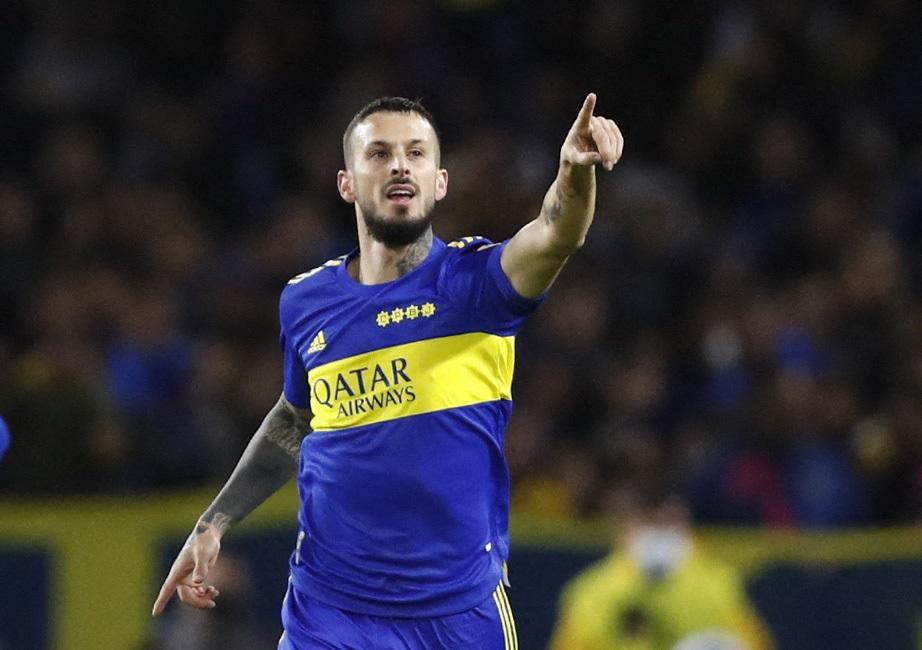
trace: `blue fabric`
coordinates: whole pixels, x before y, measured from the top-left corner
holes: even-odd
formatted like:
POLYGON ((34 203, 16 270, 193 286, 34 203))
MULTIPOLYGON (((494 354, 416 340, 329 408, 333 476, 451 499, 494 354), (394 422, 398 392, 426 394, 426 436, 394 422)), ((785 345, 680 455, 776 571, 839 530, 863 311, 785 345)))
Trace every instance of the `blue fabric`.
POLYGON ((426 618, 392 618, 356 614, 334 608, 308 596, 290 585, 282 607, 282 618, 285 631, 278 645, 279 650, 310 650, 321 649, 356 650, 505 650, 503 627, 498 607, 491 595, 475 607, 463 612, 442 617, 426 618))
POLYGON ((503 563, 508 559, 508 523, 509 481, 503 457, 501 430, 511 412, 511 404, 504 400, 342 431, 310 433, 302 448, 299 488, 302 504, 298 524, 304 535, 300 548, 292 555, 291 575, 298 588, 335 607, 376 615, 440 615, 462 611, 483 600, 501 579, 503 563))
POLYGON ((10 443, 10 435, 9 430, 5 422, 0 417, 0 459, 1 461, 10 443))
MULTIPOLYGON (((310 597, 343 610, 375 616, 437 617, 465 611, 484 601, 501 579, 502 564, 508 559, 509 478, 504 455, 504 433, 513 405, 507 398, 346 428, 313 431, 302 444, 298 482, 301 500, 298 547, 291 557, 291 576, 296 587, 310 597)), ((291 280, 280 300, 281 340, 284 353, 284 394, 295 406, 309 408, 311 396, 306 378, 312 369, 360 354, 411 343, 474 332, 513 337, 543 298, 527 299, 517 294, 499 264, 504 246, 477 237, 446 244, 436 239, 425 262, 395 282, 363 286, 349 277, 346 268, 351 255, 338 258, 291 280), (411 306, 434 305, 431 315, 381 322, 382 316, 411 306)), ((431 379, 427 367, 413 369, 413 390, 423 396, 431 379)), ((491 378, 496 364, 474 374, 491 378)))
POLYGON ((852 468, 847 448, 843 445, 825 441, 805 441, 794 445, 786 469, 786 483, 792 491, 794 511, 799 525, 809 528, 831 528, 861 524, 861 490, 852 468))

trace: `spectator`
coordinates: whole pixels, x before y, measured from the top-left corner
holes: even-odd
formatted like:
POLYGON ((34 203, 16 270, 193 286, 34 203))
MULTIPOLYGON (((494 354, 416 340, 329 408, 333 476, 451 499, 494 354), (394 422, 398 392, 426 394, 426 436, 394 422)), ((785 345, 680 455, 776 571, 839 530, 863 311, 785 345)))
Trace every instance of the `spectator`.
POLYGON ((708 556, 697 547, 689 522, 687 508, 675 494, 652 487, 655 483, 646 482, 643 487, 618 487, 608 494, 610 514, 617 526, 617 544, 611 555, 581 573, 565 587, 561 600, 559 618, 551 645, 552 650, 595 650, 612 649, 649 650, 691 646, 690 636, 706 632, 732 639, 737 645, 719 647, 767 650, 774 646, 769 633, 747 598, 741 577, 731 568, 708 556))
POLYGON ((10 444, 10 435, 9 430, 5 422, 0 417, 0 459, 1 461, 6 452, 6 451, 10 444))

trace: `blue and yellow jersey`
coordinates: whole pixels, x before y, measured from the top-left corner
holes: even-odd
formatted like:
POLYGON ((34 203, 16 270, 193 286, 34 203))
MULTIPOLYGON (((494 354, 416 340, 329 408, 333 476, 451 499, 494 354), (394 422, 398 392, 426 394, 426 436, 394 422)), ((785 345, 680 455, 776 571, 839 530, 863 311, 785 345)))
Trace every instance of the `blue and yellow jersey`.
POLYGON ((515 334, 541 301, 523 298, 515 291, 499 265, 504 243, 495 244, 477 236, 445 244, 436 238, 427 259, 410 273, 390 283, 362 286, 345 271, 354 252, 293 278, 281 295, 280 310, 284 364, 284 395, 293 405, 312 410, 312 432, 302 444, 298 483, 301 498, 299 544, 290 561, 294 587, 323 602, 348 611, 381 616, 439 616, 470 609, 489 597, 500 581, 508 552, 509 479, 503 451, 505 427, 510 416, 515 334))

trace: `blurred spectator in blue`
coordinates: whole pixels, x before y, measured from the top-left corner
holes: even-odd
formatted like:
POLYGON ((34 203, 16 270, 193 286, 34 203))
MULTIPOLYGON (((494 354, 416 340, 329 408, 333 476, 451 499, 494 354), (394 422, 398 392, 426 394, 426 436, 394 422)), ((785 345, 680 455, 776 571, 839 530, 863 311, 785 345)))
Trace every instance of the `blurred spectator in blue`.
POLYGON ((10 444, 11 438, 9 429, 4 420, 0 417, 0 459, 1 461, 10 444))

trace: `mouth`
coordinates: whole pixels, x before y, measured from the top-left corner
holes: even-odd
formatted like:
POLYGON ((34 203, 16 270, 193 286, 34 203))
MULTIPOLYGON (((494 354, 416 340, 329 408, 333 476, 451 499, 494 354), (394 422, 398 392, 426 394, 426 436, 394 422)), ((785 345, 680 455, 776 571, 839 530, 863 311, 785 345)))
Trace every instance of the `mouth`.
POLYGON ((414 185, 410 184, 398 183, 388 187, 386 191, 386 197, 392 204, 403 206, 409 205, 416 194, 416 189, 414 185))

